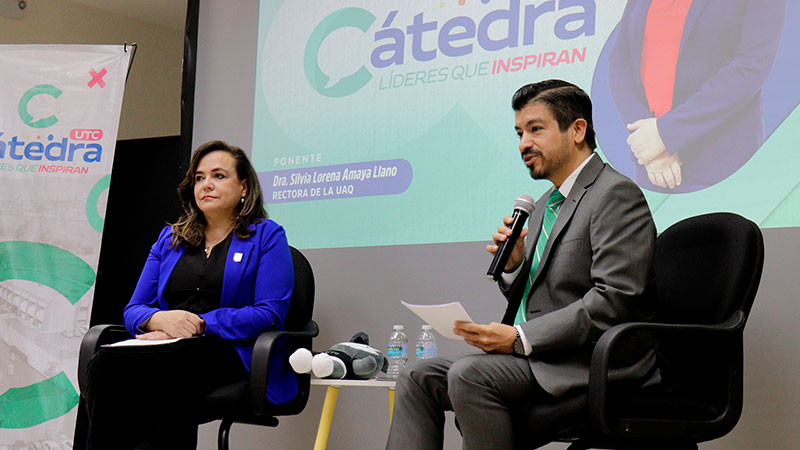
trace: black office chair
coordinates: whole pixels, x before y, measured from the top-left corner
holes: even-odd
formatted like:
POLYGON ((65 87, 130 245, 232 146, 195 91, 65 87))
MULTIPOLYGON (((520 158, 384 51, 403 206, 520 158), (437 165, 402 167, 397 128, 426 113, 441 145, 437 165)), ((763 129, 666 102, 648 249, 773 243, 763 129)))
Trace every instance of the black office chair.
MULTIPOLYGON (((284 325, 286 331, 266 331, 257 338, 253 352, 249 380, 225 386, 209 394, 204 400, 196 418, 199 424, 221 419, 218 435, 218 449, 225 450, 229 448, 230 428, 234 422, 275 427, 279 422, 276 416, 295 415, 303 410, 308 400, 310 388, 310 374, 297 374, 298 394, 292 401, 276 406, 266 402, 267 379, 270 351, 279 339, 289 339, 289 354, 301 347, 311 350, 311 340, 319 334, 318 326, 311 318, 313 309, 315 285, 311 266, 302 253, 292 247, 291 251, 294 267, 295 278, 291 302, 284 325)), ((82 393, 87 391, 87 366, 92 357, 102 345, 130 338, 130 334, 122 325, 98 325, 91 328, 82 340, 79 358, 79 385, 82 393)))
POLYGON ((743 331, 760 281, 764 258, 763 238, 757 225, 738 215, 727 213, 713 213, 686 219, 673 225, 657 237, 655 250, 656 316, 654 323, 628 323, 614 326, 602 335, 593 352, 590 371, 588 393, 560 398, 549 404, 527 406, 515 411, 515 433, 520 448, 536 448, 552 441, 571 442, 569 450, 598 449, 697 449, 697 443, 722 437, 734 428, 741 414, 743 399, 743 331), (655 347, 663 382, 654 387, 609 386, 608 371, 615 347, 635 336, 655 347))

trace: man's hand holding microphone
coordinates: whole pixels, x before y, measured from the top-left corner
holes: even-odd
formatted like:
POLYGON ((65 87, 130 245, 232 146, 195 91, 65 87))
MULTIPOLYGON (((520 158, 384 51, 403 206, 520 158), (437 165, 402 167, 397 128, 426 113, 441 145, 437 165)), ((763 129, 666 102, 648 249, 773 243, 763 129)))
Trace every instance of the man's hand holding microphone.
MULTIPOLYGON (((521 265, 525 257, 525 244, 524 239, 528 232, 524 227, 527 220, 534 208, 535 203, 532 198, 526 195, 522 195, 516 200, 513 214, 504 218, 503 223, 492 236, 494 243, 486 246, 486 250, 494 256, 487 274, 490 280, 500 280, 503 272, 513 272, 521 265)), ((485 325, 468 322, 455 321, 454 333, 464 338, 465 342, 488 353, 501 353, 508 354, 512 353, 512 346, 517 334, 516 327, 495 322, 485 325)))

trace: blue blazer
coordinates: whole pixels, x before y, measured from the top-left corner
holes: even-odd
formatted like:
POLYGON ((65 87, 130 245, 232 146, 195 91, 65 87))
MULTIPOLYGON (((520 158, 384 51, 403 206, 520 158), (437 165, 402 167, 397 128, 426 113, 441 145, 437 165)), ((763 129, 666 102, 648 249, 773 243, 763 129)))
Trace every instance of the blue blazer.
MULTIPOLYGON (((215 335, 232 342, 249 372, 254 341, 261 332, 272 329, 282 330, 292 294, 294 278, 292 258, 283 228, 270 219, 251 226, 256 231, 249 238, 242 240, 233 235, 226 260, 220 304, 220 308, 201 315, 206 324, 206 334, 215 335)), ((169 248, 172 229, 168 226, 162 230, 147 259, 134 293, 123 314, 124 325, 132 335, 139 334, 138 327, 157 311, 169 309, 163 297, 163 292, 175 266, 185 251, 185 247, 169 248)), ((296 377, 286 362, 288 349, 285 344, 273 351, 269 367, 267 397, 272 404, 279 404, 293 399, 298 391, 296 377)))
MULTIPOLYGON (((682 161, 683 184, 673 190, 658 187, 650 183, 643 166, 636 165, 636 182, 652 191, 675 193, 695 191, 722 181, 745 164, 761 146, 764 140, 762 86, 769 76, 780 44, 786 12, 786 0, 753 1, 749 0, 693 0, 685 21, 676 68, 672 109, 657 120, 659 131, 668 153, 678 153, 682 161)), ((640 76, 641 56, 645 23, 651 0, 629 0, 618 27, 615 41, 609 57, 609 83, 612 96, 622 119, 627 123, 653 116, 648 106, 640 76)))

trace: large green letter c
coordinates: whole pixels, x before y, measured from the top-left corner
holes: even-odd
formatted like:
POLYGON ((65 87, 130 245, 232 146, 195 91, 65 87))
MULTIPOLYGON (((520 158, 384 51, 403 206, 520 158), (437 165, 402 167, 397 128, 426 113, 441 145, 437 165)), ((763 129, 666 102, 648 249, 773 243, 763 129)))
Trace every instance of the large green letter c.
POLYGON ((366 85, 372 76, 368 70, 363 65, 353 74, 343 78, 333 86, 325 87, 330 80, 329 76, 322 72, 317 61, 319 50, 323 42, 333 31, 346 27, 354 27, 366 32, 372 24, 376 18, 372 13, 361 8, 350 7, 338 10, 332 13, 322 20, 311 34, 306 46, 304 56, 304 68, 306 77, 311 86, 322 95, 336 98, 351 95, 366 85))
POLYGON ((51 85, 37 85, 26 92, 21 98, 18 107, 19 116, 24 123, 29 126, 35 128, 46 128, 56 124, 58 122, 58 118, 54 115, 40 119, 34 122, 33 117, 28 111, 28 104, 34 96, 43 95, 49 95, 56 99, 60 97, 62 91, 56 87, 51 85))

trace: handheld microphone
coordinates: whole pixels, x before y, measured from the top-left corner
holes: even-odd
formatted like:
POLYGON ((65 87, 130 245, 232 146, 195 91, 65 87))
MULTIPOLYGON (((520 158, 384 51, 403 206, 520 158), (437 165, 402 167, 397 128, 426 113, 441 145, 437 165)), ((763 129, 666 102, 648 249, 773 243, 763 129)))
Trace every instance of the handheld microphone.
POLYGON ((519 237, 527 219, 533 211, 535 206, 535 202, 529 195, 522 195, 516 199, 514 204, 513 221, 510 226, 511 230, 511 235, 507 236, 506 240, 500 243, 487 272, 488 279, 495 281, 499 280, 506 265, 515 246, 516 241, 519 237))

